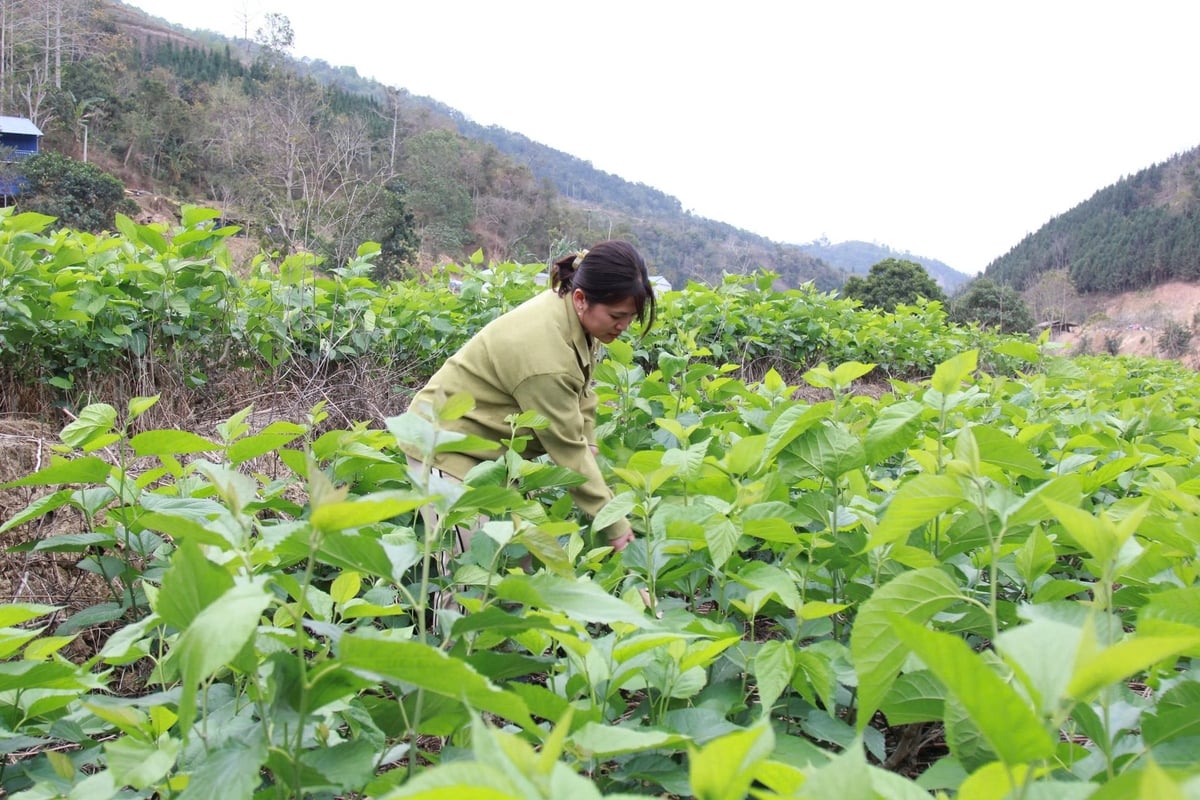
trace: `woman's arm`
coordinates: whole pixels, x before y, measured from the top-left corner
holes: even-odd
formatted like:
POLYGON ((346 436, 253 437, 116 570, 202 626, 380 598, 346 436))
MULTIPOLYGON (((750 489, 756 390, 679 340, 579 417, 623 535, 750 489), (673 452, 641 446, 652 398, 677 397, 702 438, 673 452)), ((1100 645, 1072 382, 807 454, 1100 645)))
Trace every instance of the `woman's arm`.
MULTIPOLYGON (((613 496, 599 469, 593 444, 588 438, 589 427, 581 406, 581 385, 561 373, 529 377, 514 390, 513 395, 522 410, 534 410, 546 417, 550 425, 534 432, 543 449, 555 464, 576 471, 586 479, 584 483, 569 490, 577 506, 590 517, 595 517, 613 496)), ((622 548, 632 539, 632 530, 627 520, 621 520, 605 528, 604 535, 615 547, 622 548)))

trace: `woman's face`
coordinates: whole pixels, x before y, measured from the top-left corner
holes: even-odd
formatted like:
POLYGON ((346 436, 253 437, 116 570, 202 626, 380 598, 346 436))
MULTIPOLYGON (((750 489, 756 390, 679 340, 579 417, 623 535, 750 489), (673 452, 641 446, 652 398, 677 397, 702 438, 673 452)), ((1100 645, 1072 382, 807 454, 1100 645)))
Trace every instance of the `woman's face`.
POLYGON ((581 323, 588 334, 606 344, 616 340, 631 324, 638 314, 635 299, 630 297, 613 304, 595 303, 588 303, 581 288, 573 291, 573 303, 581 323))

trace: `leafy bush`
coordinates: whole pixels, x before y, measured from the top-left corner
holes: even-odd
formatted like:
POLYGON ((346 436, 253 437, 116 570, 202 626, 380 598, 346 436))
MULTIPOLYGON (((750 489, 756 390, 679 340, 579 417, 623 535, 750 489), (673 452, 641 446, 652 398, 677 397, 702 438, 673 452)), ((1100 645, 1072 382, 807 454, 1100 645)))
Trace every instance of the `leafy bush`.
MULTIPOLYGON (((242 280, 232 273, 224 241, 238 229, 217 226, 217 211, 186 206, 180 226, 140 225, 119 213, 115 221, 120 235, 102 238, 67 230, 50 237, 28 235, 45 231, 53 220, 40 214, 0 211, 0 248, 7 248, 12 266, 0 274, 0 367, 13 382, 83 393, 80 377, 146 373, 170 374, 186 386, 201 387, 221 370, 294 371, 308 376, 330 365, 362 359, 374 361, 416 383, 421 382, 471 335, 500 314, 542 290, 543 265, 494 264, 484 271, 480 252, 466 265, 450 266, 419 278, 381 284, 373 278, 381 245, 365 243, 349 263, 321 271, 317 256, 296 253, 277 262, 260 255, 242 280)), ((697 284, 662 297, 660 323, 641 343, 639 357, 649 362, 658 350, 704 352, 713 363, 746 366, 765 361, 801 370, 826 362, 862 361, 877 364, 881 373, 905 378, 929 373, 936 364, 963 350, 979 348, 985 368, 1007 373, 1024 363, 1005 351, 1005 343, 1028 342, 950 323, 939 302, 900 307, 883 315, 810 287, 777 292, 771 272, 727 277, 713 288, 697 284)))
POLYGON ((1009 286, 999 284, 986 278, 975 278, 950 303, 950 316, 953 321, 963 324, 975 322, 987 329, 994 328, 1003 333, 1030 333, 1034 327, 1034 320, 1024 301, 1018 293, 1009 286))
POLYGON ((841 293, 845 297, 857 300, 867 307, 888 311, 894 310, 898 305, 913 305, 922 299, 930 301, 945 301, 945 294, 920 264, 905 260, 890 258, 872 266, 866 278, 851 276, 842 287, 841 293))
POLYGON ((95 232, 112 228, 116 212, 126 208, 123 184, 115 177, 89 163, 83 163, 54 152, 42 152, 21 162, 19 170, 27 183, 19 198, 18 205, 23 211, 45 214, 57 218, 61 225, 76 229, 95 232))

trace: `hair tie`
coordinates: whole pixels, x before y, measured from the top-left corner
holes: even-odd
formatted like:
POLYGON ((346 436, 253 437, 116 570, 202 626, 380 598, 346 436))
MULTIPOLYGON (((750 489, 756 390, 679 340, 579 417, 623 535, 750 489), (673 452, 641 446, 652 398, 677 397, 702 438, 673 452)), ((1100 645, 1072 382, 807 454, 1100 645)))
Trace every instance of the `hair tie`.
POLYGON ((581 249, 577 254, 573 262, 573 268, 578 269, 581 265, 583 261, 586 257, 588 253, 588 249, 581 249))

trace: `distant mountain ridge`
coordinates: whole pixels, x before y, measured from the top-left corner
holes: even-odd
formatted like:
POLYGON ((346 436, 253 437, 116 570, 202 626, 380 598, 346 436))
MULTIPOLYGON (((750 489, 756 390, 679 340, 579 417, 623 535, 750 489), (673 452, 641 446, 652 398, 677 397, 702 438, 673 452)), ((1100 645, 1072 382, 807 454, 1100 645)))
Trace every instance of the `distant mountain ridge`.
POLYGON ((956 270, 939 260, 895 250, 885 245, 860 241, 849 241, 831 244, 826 238, 806 244, 800 245, 801 250, 846 273, 860 275, 869 273, 871 266, 888 259, 904 260, 920 264, 947 294, 951 294, 958 288, 970 281, 972 277, 956 270))
POLYGON ((550 182, 563 199, 586 208, 599 208, 619 215, 651 262, 676 286, 689 279, 719 280, 721 275, 765 269, 779 273, 783 282, 793 287, 811 281, 820 291, 839 289, 846 277, 845 272, 808 253, 796 244, 780 243, 726 223, 685 212, 677 198, 649 185, 633 182, 594 167, 589 161, 533 141, 523 134, 497 126, 481 126, 461 112, 429 98, 413 98, 454 123, 461 136, 486 143, 528 167, 536 178, 550 182), (678 267, 669 266, 681 260, 678 267))
MULTIPOLYGON (((432 107, 453 120, 464 136, 485 141, 527 165, 536 176, 552 182, 562 196, 575 201, 617 208, 640 217, 659 217, 681 220, 687 218, 707 222, 684 212, 678 199, 656 188, 595 169, 590 162, 538 143, 521 134, 496 126, 481 126, 459 112, 430 100, 432 107)), ((795 251, 819 260, 835 274, 819 271, 811 277, 820 289, 839 288, 848 274, 867 274, 872 266, 890 257, 920 263, 935 281, 949 294, 972 278, 939 260, 895 250, 887 246, 859 241, 850 241, 832 244, 825 240, 808 244, 771 243, 785 252, 795 251)), ((771 240, 731 226, 724 226, 747 243, 767 244, 771 240)))

